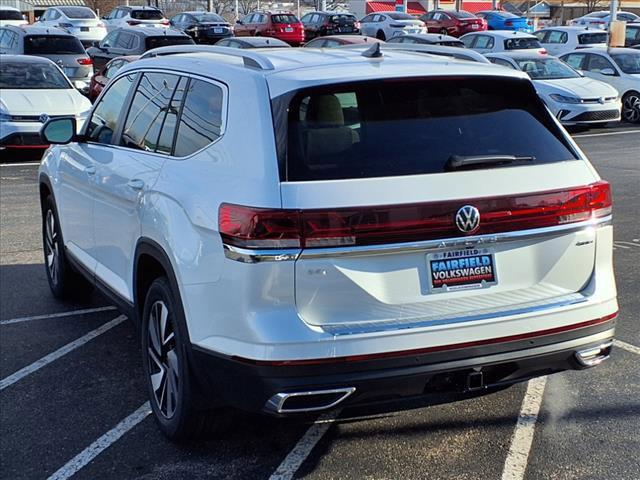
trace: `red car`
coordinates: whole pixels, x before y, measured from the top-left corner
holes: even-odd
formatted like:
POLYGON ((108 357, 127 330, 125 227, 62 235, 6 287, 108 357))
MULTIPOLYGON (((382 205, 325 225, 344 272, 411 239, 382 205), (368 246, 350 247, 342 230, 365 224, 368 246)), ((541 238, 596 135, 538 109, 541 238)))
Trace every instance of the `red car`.
POLYGON ((255 11, 245 16, 242 21, 238 21, 235 27, 235 36, 258 36, 273 37, 286 42, 293 46, 298 46, 303 43, 305 39, 304 26, 296 16, 290 12, 285 12, 255 11))
POLYGON ((139 58, 139 56, 121 56, 115 58, 110 61, 97 73, 93 76, 91 80, 88 94, 88 98, 93 102, 95 101, 104 88, 122 67, 139 58))
POLYGON ((487 21, 463 10, 459 11, 432 10, 419 18, 426 24, 429 33, 438 33, 458 37, 464 34, 472 32, 487 30, 488 26, 487 21))

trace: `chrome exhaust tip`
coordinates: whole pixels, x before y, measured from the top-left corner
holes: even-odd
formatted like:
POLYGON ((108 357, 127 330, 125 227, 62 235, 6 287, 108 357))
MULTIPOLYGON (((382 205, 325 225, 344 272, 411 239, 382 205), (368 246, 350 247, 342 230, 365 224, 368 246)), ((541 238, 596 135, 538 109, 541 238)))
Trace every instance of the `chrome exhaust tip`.
POLYGON ((330 409, 338 405, 355 392, 356 387, 347 387, 334 389, 310 391, 280 393, 276 394, 269 399, 265 405, 265 409, 270 412, 281 414, 292 413, 301 413, 312 412, 330 409))
POLYGON ((579 364, 584 367, 594 367, 610 357, 613 341, 611 340, 594 347, 590 347, 586 349, 580 350, 575 353, 575 357, 579 364))

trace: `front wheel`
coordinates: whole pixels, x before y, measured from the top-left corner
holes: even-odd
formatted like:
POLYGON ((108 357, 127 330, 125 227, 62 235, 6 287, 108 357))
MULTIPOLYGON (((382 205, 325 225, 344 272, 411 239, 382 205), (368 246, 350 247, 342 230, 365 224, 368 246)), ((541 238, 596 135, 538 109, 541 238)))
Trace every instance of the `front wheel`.
POLYGON ((379 30, 376 35, 376 38, 383 41, 386 41, 386 37, 385 33, 381 30, 379 30))
POLYGON ((622 100, 622 117, 624 121, 631 123, 640 123, 640 93, 636 92, 630 92, 625 94, 622 100))
POLYGON ((143 366, 152 409, 157 424, 166 437, 174 441, 184 441, 199 437, 206 432, 221 427, 224 416, 215 411, 204 411, 196 409, 196 391, 188 363, 188 337, 184 321, 184 314, 177 298, 178 293, 174 292, 166 277, 155 279, 149 289, 145 301, 142 322, 142 340, 143 366))

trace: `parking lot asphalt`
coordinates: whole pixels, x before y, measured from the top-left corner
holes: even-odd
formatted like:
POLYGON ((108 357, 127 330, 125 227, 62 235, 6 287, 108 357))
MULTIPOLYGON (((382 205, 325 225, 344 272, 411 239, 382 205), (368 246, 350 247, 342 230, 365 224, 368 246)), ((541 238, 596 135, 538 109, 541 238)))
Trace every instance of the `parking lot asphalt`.
POLYGON ((135 329, 98 293, 77 302, 58 302, 50 296, 42 263, 36 164, 0 165, 0 479, 68 478, 93 479, 205 479, 397 479, 640 479, 640 256, 640 127, 624 127, 576 133, 575 138, 602 176, 613 184, 614 199, 615 263, 620 309, 617 331, 618 342, 611 359, 593 370, 556 374, 538 383, 520 384, 493 394, 435 406, 407 405, 393 414, 351 409, 309 421, 280 420, 229 411, 233 426, 227 432, 184 447, 172 444, 161 436, 148 412, 141 368, 141 356, 135 329))

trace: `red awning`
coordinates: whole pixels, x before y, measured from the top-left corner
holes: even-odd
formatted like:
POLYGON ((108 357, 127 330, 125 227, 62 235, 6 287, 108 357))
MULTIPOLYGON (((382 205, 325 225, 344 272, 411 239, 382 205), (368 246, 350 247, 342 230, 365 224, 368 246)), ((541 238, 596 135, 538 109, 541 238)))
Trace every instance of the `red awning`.
POLYGON ((460 9, 472 13, 474 13, 485 10, 492 10, 493 6, 492 1, 471 1, 463 0, 460 9))
MULTIPOLYGON (((378 12, 391 12, 395 11, 395 2, 373 1, 369 1, 365 4, 367 5, 366 10, 367 14, 378 12)), ((408 2, 407 7, 407 13, 414 15, 421 15, 427 12, 418 2, 408 2)))

